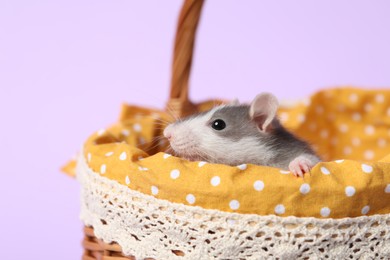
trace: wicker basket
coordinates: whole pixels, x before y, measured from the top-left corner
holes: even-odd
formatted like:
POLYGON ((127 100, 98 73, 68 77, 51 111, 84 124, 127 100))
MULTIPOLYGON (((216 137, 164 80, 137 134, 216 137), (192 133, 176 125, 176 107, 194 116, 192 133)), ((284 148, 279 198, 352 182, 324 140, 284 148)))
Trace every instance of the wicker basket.
MULTIPOLYGON (((193 52, 195 40, 195 36, 204 0, 185 0, 180 13, 175 41, 173 65, 172 66, 172 73, 170 99, 167 104, 167 108, 174 116, 179 117, 189 115, 196 112, 196 107, 189 101, 188 92, 188 85, 192 61, 193 52)), ((117 243, 106 244, 100 239, 96 238, 91 227, 84 227, 84 235, 83 246, 85 250, 83 256, 83 260, 113 260, 130 259, 135 260, 135 257, 123 255, 121 248, 117 243)), ((173 253, 178 256, 183 256, 183 252, 176 250, 173 253)), ((145 260, 153 260, 153 258, 145 258, 145 260)))
MULTIPOLYGON (((84 248, 84 253, 82 259, 85 260, 96 260, 94 259, 103 260, 122 260, 127 259, 136 260, 135 256, 127 256, 123 255, 121 247, 116 243, 105 243, 100 239, 95 237, 93 229, 90 227, 85 227, 84 232, 85 236, 82 244, 84 248)), ((177 251, 176 254, 180 256, 184 254, 181 251, 177 251)), ((145 258, 145 260, 153 260, 153 258, 145 258)))
MULTIPOLYGON (((142 223, 143 233, 127 232, 126 237, 131 241, 144 241, 142 250, 134 253, 130 251, 140 246, 120 247, 128 242, 116 240, 115 232, 125 232, 115 224, 109 223, 103 218, 94 222, 82 211, 82 218, 87 225, 84 229, 85 236, 83 242, 84 251, 83 260, 167 259, 324 259, 351 259, 355 258, 370 259, 390 259, 390 214, 338 219, 325 219, 290 217, 282 218, 274 216, 260 216, 253 214, 242 215, 187 206, 162 200, 156 201, 136 191, 132 191, 100 176, 95 176, 88 167, 82 155, 77 166, 78 178, 83 187, 83 197, 89 197, 90 201, 84 198, 83 205, 96 200, 96 211, 118 208, 118 224, 124 219, 136 219, 132 224, 136 231, 142 223), (171 241, 170 236, 162 231, 176 232, 178 228, 183 230, 177 233, 184 234, 182 240, 171 241), (239 244, 238 249, 229 246, 221 247, 220 241, 239 244), (164 245, 153 247, 159 242, 164 240, 164 245), (170 225, 165 230, 158 225, 170 225), (115 195, 110 191, 116 190, 115 195), (159 233, 154 237, 153 232, 159 233), (154 216, 157 211, 160 215, 154 216), (224 249, 218 252, 219 247, 224 249)), ((203 0, 185 0, 179 18, 175 43, 170 98, 166 106, 168 111, 179 117, 189 115, 197 111, 198 107, 188 99, 188 85, 196 31, 200 16, 203 0)))

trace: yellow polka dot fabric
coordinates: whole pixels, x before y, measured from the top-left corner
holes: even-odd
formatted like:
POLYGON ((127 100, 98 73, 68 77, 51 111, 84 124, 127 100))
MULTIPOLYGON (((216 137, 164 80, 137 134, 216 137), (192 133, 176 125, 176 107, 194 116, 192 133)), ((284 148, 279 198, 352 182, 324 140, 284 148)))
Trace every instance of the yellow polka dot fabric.
MULTIPOLYGON (((327 218, 339 218, 390 213, 390 122, 390 90, 366 90, 351 88, 339 88, 319 92, 303 102, 288 108, 282 107, 279 112, 279 116, 284 125, 299 136, 312 144, 325 161, 318 164, 303 178, 296 178, 290 172, 270 167, 246 164, 235 166, 230 166, 200 162, 191 162, 171 155, 165 151, 168 145, 162 137, 162 132, 167 121, 171 121, 170 116, 160 111, 125 105, 118 123, 106 129, 97 131, 87 141, 84 146, 84 155, 88 164, 96 173, 142 193, 173 202, 230 212, 270 215, 327 218)), ((213 106, 213 102, 206 102, 199 105, 200 110, 205 110, 213 106)))
POLYGON ((390 153, 389 147, 390 143, 390 90, 367 90, 351 88, 340 88, 336 89, 326 90, 317 93, 310 98, 290 109, 281 109, 279 114, 285 126, 297 134, 311 143, 324 160, 329 160, 341 158, 358 160, 373 161, 379 160, 390 153))

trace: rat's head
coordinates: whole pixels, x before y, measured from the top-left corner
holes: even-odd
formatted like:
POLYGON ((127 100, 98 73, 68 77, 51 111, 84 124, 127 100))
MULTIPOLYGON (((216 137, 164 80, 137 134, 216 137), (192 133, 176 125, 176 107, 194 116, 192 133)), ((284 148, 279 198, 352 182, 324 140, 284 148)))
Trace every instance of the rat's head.
POLYGON ((262 146, 261 141, 269 136, 274 128, 278 126, 277 120, 275 119, 278 106, 278 101, 272 94, 264 93, 256 96, 250 105, 241 105, 236 102, 226 105, 216 107, 206 112, 200 113, 168 125, 164 131, 164 135, 170 142, 171 147, 178 155, 190 160, 200 160, 228 164, 232 165, 241 163, 242 158, 250 159, 251 153, 257 156, 262 146))

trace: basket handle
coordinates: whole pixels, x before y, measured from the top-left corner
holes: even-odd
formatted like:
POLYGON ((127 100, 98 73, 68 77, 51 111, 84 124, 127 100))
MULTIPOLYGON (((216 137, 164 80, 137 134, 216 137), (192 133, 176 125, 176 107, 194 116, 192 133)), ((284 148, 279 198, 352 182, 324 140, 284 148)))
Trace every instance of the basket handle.
POLYGON ((189 87, 189 78, 191 69, 195 37, 200 15, 204 0, 185 0, 180 13, 176 34, 173 59, 170 97, 165 109, 174 115, 172 116, 179 117, 186 116, 196 112, 197 110, 194 104, 189 99, 188 93, 189 87))

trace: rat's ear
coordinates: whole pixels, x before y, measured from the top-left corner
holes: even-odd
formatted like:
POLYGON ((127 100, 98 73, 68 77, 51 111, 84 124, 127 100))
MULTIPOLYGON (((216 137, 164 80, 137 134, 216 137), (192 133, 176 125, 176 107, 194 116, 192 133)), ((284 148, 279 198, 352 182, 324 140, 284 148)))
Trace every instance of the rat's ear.
POLYGON ((275 117, 277 112, 278 106, 279 106, 278 101, 275 96, 269 93, 264 93, 257 95, 250 105, 249 114, 250 118, 257 123, 258 127, 261 131, 266 132, 270 130, 271 123, 275 117))
POLYGON ((238 99, 236 97, 235 99, 229 102, 228 105, 234 106, 238 106, 240 104, 238 99))

